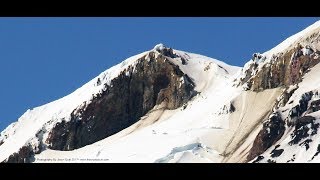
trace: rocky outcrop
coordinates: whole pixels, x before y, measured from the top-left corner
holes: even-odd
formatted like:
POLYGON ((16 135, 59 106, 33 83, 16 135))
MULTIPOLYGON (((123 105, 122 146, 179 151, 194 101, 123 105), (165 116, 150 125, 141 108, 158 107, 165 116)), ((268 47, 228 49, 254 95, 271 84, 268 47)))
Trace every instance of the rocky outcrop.
POLYGON ((229 114, 232 113, 236 110, 232 102, 230 102, 230 103, 223 106, 220 110, 218 114, 219 115, 225 114, 229 114))
MULTIPOLYGON (((94 96, 89 104, 84 104, 80 107, 74 110, 71 115, 71 120, 67 122, 63 120, 54 127, 50 133, 46 142, 50 149, 61 150, 73 150, 101 140, 118 132, 128 127, 136 122, 156 105, 163 103, 166 109, 175 109, 187 102, 197 93, 194 90, 195 85, 189 77, 180 70, 179 66, 176 65, 169 59, 177 57, 169 48, 162 48, 157 51, 152 51, 138 60, 134 66, 130 66, 119 74, 119 76, 111 81, 110 85, 105 84, 105 90, 101 93, 94 96)), ((180 58, 181 62, 184 59, 180 58)))
POLYGON ((269 119, 263 124, 263 127, 258 134, 253 143, 253 145, 247 157, 247 161, 251 161, 251 160, 264 152, 270 147, 277 141, 281 138, 285 131, 285 123, 281 118, 280 114, 276 113, 271 115, 269 119))
POLYGON ((313 155, 312 160, 317 156, 319 155, 320 151, 320 144, 317 146, 317 150, 315 154, 313 155))
POLYGON ((309 107, 306 113, 307 114, 309 114, 320 110, 320 99, 316 99, 318 100, 315 100, 311 102, 309 107))
MULTIPOLYGON (((306 44, 304 48, 301 44, 297 44, 294 48, 292 48, 287 51, 275 54, 267 61, 263 55, 259 54, 254 54, 253 57, 252 62, 247 64, 243 74, 240 79, 240 84, 245 85, 245 90, 260 91, 273 88, 282 87, 285 89, 277 102, 277 105, 274 110, 275 114, 268 121, 264 123, 262 128, 256 137, 247 159, 249 161, 261 154, 265 151, 281 138, 285 131, 285 122, 288 126, 292 126, 296 125, 297 121, 304 118, 304 114, 316 111, 320 109, 318 101, 314 101, 308 109, 308 104, 315 93, 311 91, 303 94, 297 105, 287 111, 289 111, 288 117, 285 119, 281 119, 281 116, 276 109, 283 107, 288 103, 291 104, 293 102, 288 102, 290 98, 298 87, 298 83, 302 81, 302 77, 314 66, 320 62, 320 52, 306 44)), ((275 150, 275 154, 274 157, 280 156, 282 152, 275 150)), ((300 136, 298 132, 297 138, 300 136)), ((254 162, 258 162, 257 158, 254 162)))
POLYGON ((12 153, 14 154, 10 155, 8 159, 3 162, 4 163, 31 163, 33 161, 32 158, 34 155, 34 154, 33 150, 31 146, 23 146, 22 149, 21 147, 17 153, 12 153))
POLYGON ((30 163, 34 161, 34 156, 35 154, 39 154, 41 151, 42 150, 41 145, 37 140, 38 139, 32 139, 37 141, 30 142, 22 147, 16 152, 11 155, 4 161, 1 163, 30 163))
POLYGON ((288 87, 293 84, 296 84, 302 81, 303 75, 311 68, 320 62, 320 37, 319 28, 301 39, 282 51, 273 54, 269 54, 273 52, 271 52, 266 54, 254 53, 251 60, 245 65, 240 76, 235 80, 235 86, 242 86, 246 90, 261 91, 266 89, 270 89, 280 87, 288 87))
MULTIPOLYGON (((295 125, 294 130, 291 135, 292 140, 289 143, 289 145, 297 144, 302 141, 301 140, 313 135, 317 134, 317 131, 319 127, 319 123, 315 123, 315 118, 311 116, 303 116, 296 121, 295 125)), ((308 150, 308 146, 307 146, 310 141, 311 140, 308 140, 299 145, 305 145, 307 148, 308 150)))
MULTIPOLYGON (((299 101, 299 103, 289 110, 289 115, 286 119, 288 126, 291 126, 296 124, 296 120, 304 114, 308 109, 309 102, 311 101, 314 94, 313 90, 308 92, 304 93, 301 97, 299 101)), ((309 106, 310 111, 312 110, 309 106)))
POLYGON ((248 80, 248 84, 251 86, 250 89, 256 91, 261 91, 261 90, 274 88, 282 86, 287 87, 294 84, 301 82, 303 75, 311 68, 320 62, 319 51, 317 51, 310 49, 310 53, 303 53, 304 49, 300 44, 297 47, 283 54, 282 53, 273 56, 269 63, 264 64, 260 70, 253 76, 248 80))
MULTIPOLYGON (((258 162, 266 158, 262 156, 257 156, 264 152, 275 143, 282 137, 284 133, 286 128, 293 131, 290 134, 290 139, 291 139, 288 143, 290 146, 297 145, 305 147, 306 151, 310 148, 310 144, 312 141, 311 137, 318 133, 317 132, 320 124, 315 122, 316 118, 308 114, 320 110, 320 103, 317 89, 312 91, 310 91, 303 93, 298 101, 297 99, 296 105, 292 106, 288 109, 284 110, 274 109, 274 115, 268 121, 263 124, 263 127, 260 131, 255 140, 248 156, 246 160, 251 161, 253 158, 258 157, 252 162, 258 162), (281 117, 285 119, 283 121, 281 117)), ((271 158, 276 158, 280 156, 285 151, 282 149, 277 149, 281 145, 277 145, 271 153, 271 158)), ((281 97, 290 96, 285 94, 293 94, 290 92, 295 91, 296 87, 292 87, 286 90, 285 90, 281 97)), ((282 104, 284 100, 280 99, 277 107, 282 104)), ((295 161, 294 157, 287 162, 295 161)), ((293 102, 288 102, 288 104, 292 104, 293 102)), ((288 97, 283 99, 289 99, 288 97)))
POLYGON ((279 157, 284 151, 284 149, 276 149, 281 145, 276 145, 278 146, 275 146, 274 150, 270 151, 272 152, 270 153, 272 158, 279 157))

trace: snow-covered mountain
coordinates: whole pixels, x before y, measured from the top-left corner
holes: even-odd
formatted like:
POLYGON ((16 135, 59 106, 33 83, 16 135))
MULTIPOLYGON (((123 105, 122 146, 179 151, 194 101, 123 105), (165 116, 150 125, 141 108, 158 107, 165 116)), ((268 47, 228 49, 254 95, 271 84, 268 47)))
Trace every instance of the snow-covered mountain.
POLYGON ((29 110, 14 123, 7 127, 0 135, 0 162, 320 162, 320 142, 319 128, 320 116, 320 96, 318 92, 320 88, 320 20, 304 30, 292 36, 274 48, 264 53, 255 53, 243 68, 228 65, 221 61, 200 55, 173 49, 160 44, 150 50, 129 58, 121 63, 107 70, 69 95, 48 104, 29 110))

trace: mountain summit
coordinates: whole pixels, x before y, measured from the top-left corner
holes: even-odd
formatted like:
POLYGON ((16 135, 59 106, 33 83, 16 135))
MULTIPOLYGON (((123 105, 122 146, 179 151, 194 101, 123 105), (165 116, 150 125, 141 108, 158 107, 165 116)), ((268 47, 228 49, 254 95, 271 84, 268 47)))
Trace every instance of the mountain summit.
POLYGON ((60 99, 25 112, 17 121, 6 128, 0 135, 0 162, 320 162, 319 126, 320 118, 320 97, 318 91, 320 87, 320 20, 309 27, 286 40, 266 53, 254 53, 251 60, 242 68, 229 65, 221 61, 200 55, 173 49, 162 44, 158 44, 152 49, 129 58, 105 71, 72 93, 60 99))

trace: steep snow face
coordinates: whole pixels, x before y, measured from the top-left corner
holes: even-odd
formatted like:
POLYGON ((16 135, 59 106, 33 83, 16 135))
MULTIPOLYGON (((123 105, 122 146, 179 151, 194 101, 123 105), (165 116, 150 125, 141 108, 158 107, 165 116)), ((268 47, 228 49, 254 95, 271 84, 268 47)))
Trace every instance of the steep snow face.
MULTIPOLYGON (((80 106, 85 102, 89 103, 94 95, 103 91, 104 84, 110 85, 111 80, 118 76, 121 72, 130 66, 134 66, 142 57, 151 51, 147 51, 132 57, 131 57, 119 64, 107 70, 71 94, 58 100, 36 108, 29 110, 14 124, 1 133, 0 142, 3 141, 3 143, 0 147, 0 161, 3 161, 16 151, 17 153, 20 148, 29 144, 44 144, 48 136, 48 133, 58 122, 70 120, 70 115, 74 109, 80 106)), ((220 61, 214 59, 199 55, 176 50, 172 50, 177 57, 171 58, 167 57, 169 61, 179 66, 182 71, 190 76, 196 85, 196 91, 201 92, 215 90, 211 88, 225 83, 228 79, 234 75, 239 68, 238 67, 230 66, 220 61)), ((161 44, 150 50, 159 55, 166 47, 161 44)), ((210 103, 206 102, 206 107, 210 108, 210 103)), ((161 114, 171 114, 168 112, 164 112, 161 114)), ((181 79, 182 84, 185 79, 181 79)), ((172 147, 171 145, 166 148, 172 147)))
POLYGON ((199 92, 201 92, 205 90, 209 90, 209 86, 212 86, 212 81, 210 80, 213 80, 217 78, 223 78, 228 79, 235 76, 239 71, 240 68, 236 66, 231 66, 221 61, 200 55, 176 50, 173 51, 181 57, 187 59, 186 65, 183 65, 181 61, 172 61, 176 64, 180 66, 181 70, 192 77, 197 86, 196 86, 195 90, 199 92))

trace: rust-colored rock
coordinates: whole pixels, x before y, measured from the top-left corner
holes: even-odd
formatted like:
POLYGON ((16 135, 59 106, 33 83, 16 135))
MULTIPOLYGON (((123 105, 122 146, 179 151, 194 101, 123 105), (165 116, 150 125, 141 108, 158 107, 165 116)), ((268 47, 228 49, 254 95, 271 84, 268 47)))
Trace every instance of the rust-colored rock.
POLYGON ((95 96, 89 104, 85 104, 81 107, 73 111, 70 122, 63 121, 55 126, 50 133, 49 137, 46 141, 51 149, 60 150, 73 150, 101 140, 118 132, 128 127, 136 122, 157 104, 164 103, 166 109, 175 109, 187 102, 197 93, 194 90, 194 84, 190 78, 180 70, 178 66, 172 63, 168 58, 175 56, 170 49, 162 51, 163 54, 158 55, 154 52, 150 52, 139 60, 135 67, 130 66, 125 70, 116 78, 112 80, 111 85, 105 85, 105 91, 95 96))
POLYGON ((267 89, 270 89, 283 86, 283 87, 287 87, 291 85, 296 84, 302 81, 303 75, 311 68, 320 62, 320 52, 311 48, 310 46, 302 47, 299 43, 297 46, 285 52, 274 54, 268 62, 269 63, 264 63, 262 67, 258 68, 259 64, 264 62, 266 58, 259 54, 258 55, 254 54, 252 61, 244 71, 244 75, 239 79, 240 81, 238 85, 242 85, 246 83, 247 87, 246 86, 247 90, 260 91, 267 89))
POLYGON ((301 52, 303 47, 299 46, 285 53, 278 56, 273 57, 270 64, 265 64, 262 68, 262 70, 258 71, 257 74, 250 79, 248 83, 252 85, 251 89, 255 91, 259 91, 261 90, 275 88, 281 86, 287 87, 294 84, 301 82, 303 75, 307 72, 309 68, 311 68, 320 62, 320 58, 316 56, 317 51, 309 55, 303 55, 301 52))

